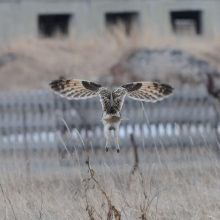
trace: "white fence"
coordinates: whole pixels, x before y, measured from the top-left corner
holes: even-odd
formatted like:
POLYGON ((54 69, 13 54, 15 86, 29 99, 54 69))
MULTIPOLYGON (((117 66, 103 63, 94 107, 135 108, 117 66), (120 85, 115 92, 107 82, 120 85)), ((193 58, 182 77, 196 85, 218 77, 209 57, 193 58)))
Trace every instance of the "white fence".
MULTIPOLYGON (((66 152, 66 148, 71 152, 82 149, 82 142, 78 134, 79 133, 84 143, 84 148, 97 150, 105 147, 105 139, 103 133, 103 126, 100 120, 102 116, 101 104, 98 98, 83 100, 70 101, 60 97, 47 90, 38 90, 24 93, 3 93, 0 97, 0 150, 13 152, 27 149, 34 152, 38 151, 57 152, 66 152)), ((154 145, 167 147, 179 145, 183 146, 204 145, 208 145, 217 146, 219 120, 213 98, 208 95, 205 86, 201 85, 195 88, 191 88, 186 84, 181 90, 176 90, 173 96, 160 102, 154 103, 143 103, 144 111, 141 102, 136 101, 126 98, 122 111, 122 116, 129 118, 129 121, 122 121, 120 128, 120 145, 122 149, 127 149, 131 146, 130 135, 132 132, 137 143, 140 147, 144 144, 146 148, 152 148, 154 145)), ((112 140, 112 145, 114 148, 114 143, 112 140)))

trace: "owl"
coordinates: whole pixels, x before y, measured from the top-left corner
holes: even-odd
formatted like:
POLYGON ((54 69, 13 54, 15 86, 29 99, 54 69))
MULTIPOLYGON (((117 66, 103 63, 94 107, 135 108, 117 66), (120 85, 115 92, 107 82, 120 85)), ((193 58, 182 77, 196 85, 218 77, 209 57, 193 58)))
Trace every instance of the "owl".
POLYGON ((110 145, 110 134, 112 129, 114 132, 114 138, 117 151, 119 154, 120 150, 118 139, 119 127, 122 120, 129 120, 126 118, 122 117, 120 113, 123 105, 124 100, 126 96, 133 99, 141 101, 152 102, 159 101, 169 96, 173 93, 174 89, 170 85, 166 84, 162 84, 155 82, 134 82, 123 85, 116 88, 111 92, 106 88, 101 85, 94 82, 83 80, 75 79, 67 80, 62 79, 58 80, 53 80, 50 84, 51 89, 62 96, 70 100, 75 99, 85 99, 94 97, 99 96, 102 107, 103 113, 101 120, 104 126, 104 133, 106 137, 106 142, 105 149, 107 153, 110 145))

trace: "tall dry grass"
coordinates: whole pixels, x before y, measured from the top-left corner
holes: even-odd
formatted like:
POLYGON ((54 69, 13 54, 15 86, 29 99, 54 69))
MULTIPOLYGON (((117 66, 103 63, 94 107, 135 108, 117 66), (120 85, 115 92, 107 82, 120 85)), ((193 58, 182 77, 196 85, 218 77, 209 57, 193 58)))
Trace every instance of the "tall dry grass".
MULTIPOLYGON (((219 177, 220 167, 218 152, 209 145, 205 140, 202 146, 195 145, 184 147, 180 145, 165 148, 162 142, 160 147, 155 144, 153 148, 147 148, 147 143, 137 149, 137 156, 134 155, 132 148, 122 150, 119 155, 114 148, 107 153, 102 149, 95 153, 91 145, 91 151, 85 150, 84 141, 80 135, 84 153, 80 155, 77 148, 72 154, 68 151, 63 140, 63 147, 67 152, 68 166, 62 166, 58 163, 56 155, 45 157, 38 157, 33 153, 32 158, 36 160, 31 170, 25 169, 24 159, 15 152, 6 155, 1 155, 0 204, 0 216, 4 219, 74 219, 84 219, 131 220, 135 219, 150 220, 162 220, 173 219, 177 220, 194 219, 201 220, 220 219, 219 201, 220 191, 219 187, 220 181, 219 177), (101 163, 97 162, 101 159, 101 163)), ((132 139, 133 146, 137 145, 132 139)))
MULTIPOLYGON (((131 220, 136 219, 153 219, 164 220, 171 219, 182 220, 189 219, 208 220, 220 218, 219 195, 220 197, 219 180, 220 164, 214 152, 205 147, 195 148, 190 152, 186 148, 183 152, 182 147, 178 146, 167 151, 145 151, 145 161, 139 164, 139 168, 136 168, 134 174, 132 174, 133 166, 125 162, 119 165, 119 155, 114 153, 115 164, 104 163, 99 165, 93 160, 88 161, 83 164, 71 167, 53 166, 46 166, 39 165, 34 172, 27 176, 25 171, 17 166, 9 168, 1 166, 0 194, 0 213, 1 219, 17 219, 21 220, 26 219, 55 219, 59 220, 68 219, 127 219, 131 220)), ((124 159, 127 155, 121 155, 124 159)))
POLYGON ((126 35, 122 23, 110 31, 106 31, 106 37, 102 39, 92 39, 88 42, 81 44, 76 43, 74 39, 68 38, 64 39, 60 38, 31 40, 26 39, 9 46, 1 47, 0 56, 6 54, 11 53, 15 55, 16 59, 0 68, 0 91, 7 90, 23 90, 48 87, 48 82, 61 76, 68 78, 79 78, 97 80, 102 76, 110 74, 110 68, 128 56, 132 52, 140 48, 146 47, 153 48, 160 48, 169 47, 182 49, 198 57, 209 61, 216 69, 220 71, 219 59, 220 51, 220 46, 218 41, 209 41, 198 37, 181 39, 176 37, 168 37, 154 36, 151 31, 139 31, 135 27, 129 36, 126 35))

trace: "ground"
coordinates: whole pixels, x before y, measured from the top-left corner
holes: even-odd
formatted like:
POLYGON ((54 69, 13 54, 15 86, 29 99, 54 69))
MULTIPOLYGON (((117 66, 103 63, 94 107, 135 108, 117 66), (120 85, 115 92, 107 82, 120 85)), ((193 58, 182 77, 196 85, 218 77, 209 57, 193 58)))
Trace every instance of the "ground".
MULTIPOLYGON (((139 153, 142 157, 139 168, 133 169, 133 149, 123 155, 113 154, 114 160, 113 164, 106 161, 98 166, 97 161, 97 155, 94 157, 90 151, 90 170, 86 162, 78 164, 76 155, 72 155, 69 159, 76 165, 60 166, 59 164, 51 166, 48 158, 44 163, 40 163, 27 174, 26 170, 19 166, 13 167, 14 159, 7 158, 8 166, 2 165, 1 169, 0 192, 1 196, 0 203, 0 214, 3 219, 58 219, 76 219, 80 220, 85 219, 107 219, 107 216, 113 216, 108 219, 153 219, 164 220, 173 219, 178 220, 193 219, 204 220, 219 219, 220 215, 219 196, 220 196, 219 185, 219 179, 220 163, 214 152, 210 151, 205 147, 198 147, 190 151, 179 146, 165 151, 156 149, 139 153), (121 157, 124 163, 119 163, 121 157), (130 157, 130 163, 128 163, 130 157)), ((103 151, 100 156, 104 161, 107 157, 107 154, 103 151)))

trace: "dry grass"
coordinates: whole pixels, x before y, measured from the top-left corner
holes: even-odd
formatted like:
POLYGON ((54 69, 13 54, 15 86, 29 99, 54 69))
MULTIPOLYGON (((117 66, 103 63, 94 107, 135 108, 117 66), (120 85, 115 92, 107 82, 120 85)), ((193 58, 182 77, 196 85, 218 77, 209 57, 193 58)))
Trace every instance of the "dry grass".
POLYGON ((189 150, 182 151, 180 147, 166 151, 146 151, 144 156, 145 160, 140 164, 140 168, 136 168, 132 176, 132 164, 125 164, 118 165, 119 158, 117 154, 114 156, 115 164, 109 165, 105 163, 98 165, 94 165, 95 160, 91 160, 89 163, 79 166, 68 167, 54 166, 50 167, 40 166, 29 176, 18 166, 11 168, 1 166, 0 195, 0 213, 1 219, 63 219, 130 219, 128 220, 137 219, 174 219, 178 220, 189 219, 206 220, 220 218, 219 196, 220 196, 219 182, 220 163, 213 152, 201 147, 190 152, 189 150))
POLYGON ((220 51, 220 46, 219 42, 202 40, 198 38, 181 39, 177 38, 163 38, 156 36, 154 36, 149 32, 139 34, 134 28, 134 30, 129 38, 125 35, 123 26, 122 25, 114 29, 114 35, 107 33, 105 38, 101 40, 94 39, 89 42, 80 45, 75 42, 74 39, 58 39, 24 40, 13 45, 1 48, 0 55, 11 53, 15 55, 16 59, 4 66, 0 67, 0 91, 7 90, 23 90, 48 87, 48 82, 61 76, 65 76, 67 78, 79 78, 90 79, 98 81, 101 76, 110 74, 110 68, 121 60, 125 58, 133 51, 141 47, 158 48, 171 47, 183 49, 195 55, 200 58, 207 60, 217 69, 220 71, 219 57, 220 51))
MULTIPOLYGON (((219 177, 220 163, 215 154, 206 147, 194 147, 192 151, 184 150, 178 145, 168 151, 157 151, 156 146, 153 152, 148 151, 142 152, 142 162, 132 175, 133 164, 127 164, 127 157, 133 158, 133 154, 121 155, 125 163, 119 164, 119 154, 114 155, 115 164, 111 165, 106 162, 99 165, 95 164, 98 154, 88 163, 77 165, 77 159, 73 159, 76 165, 68 167, 57 165, 45 166, 41 163, 29 176, 14 158, 0 158, 0 171, 1 175, 0 184, 0 218, 6 220, 15 219, 19 220, 34 219, 44 220, 53 219, 59 220, 68 219, 80 220, 89 219, 115 219, 172 220, 183 220, 187 219, 202 220, 220 219, 220 182, 219 177), (5 159, 9 162, 3 163, 5 159)), ((143 46, 155 47, 159 48, 170 45, 174 47, 182 48, 196 55, 209 59, 220 70, 218 59, 220 48, 217 43, 206 43, 191 41, 187 43, 174 40, 162 41, 148 33, 139 36, 134 33, 129 39, 116 29, 116 38, 109 37, 101 41, 93 41, 83 45, 78 45, 72 40, 46 40, 22 42, 7 48, 2 48, 1 54, 11 52, 18 56, 15 61, 0 68, 0 90, 45 88, 52 79, 62 76, 87 79, 101 76, 109 73, 109 68, 133 50, 143 46)), ((102 157, 110 157, 106 152, 102 157)))
POLYGON ((39 88, 48 88, 48 82, 61 76, 68 78, 80 78, 97 80, 101 76, 108 74, 110 67, 118 62, 121 57, 133 48, 132 39, 129 39, 118 31, 117 37, 112 37, 110 34, 104 41, 93 40, 82 45, 77 45, 73 39, 44 39, 19 42, 6 48, 1 48, 1 54, 6 54, 10 53, 15 54, 16 58, 14 61, 0 68, 0 91, 7 90, 23 90, 39 88))

